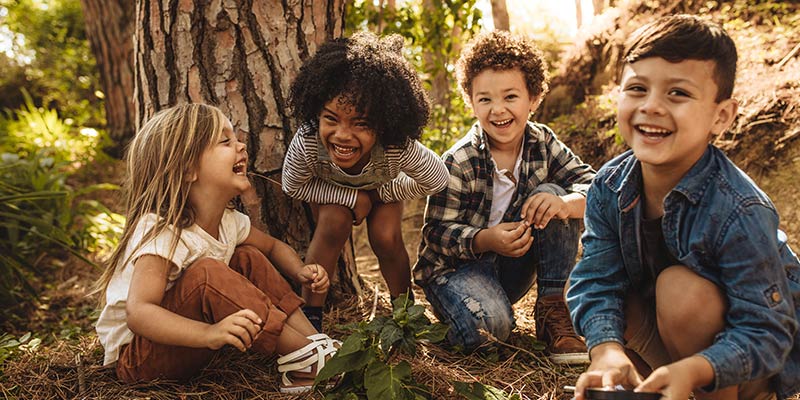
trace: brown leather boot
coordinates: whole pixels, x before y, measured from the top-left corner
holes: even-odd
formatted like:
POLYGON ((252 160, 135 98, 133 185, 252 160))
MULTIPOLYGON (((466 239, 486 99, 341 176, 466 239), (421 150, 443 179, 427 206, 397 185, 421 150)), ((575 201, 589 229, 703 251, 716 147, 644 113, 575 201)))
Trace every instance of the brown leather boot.
POLYGON ((577 335, 572 325, 566 303, 561 295, 552 295, 538 298, 535 305, 535 320, 537 339, 546 343, 547 347, 548 357, 554 364, 581 364, 590 363, 584 339, 577 335))

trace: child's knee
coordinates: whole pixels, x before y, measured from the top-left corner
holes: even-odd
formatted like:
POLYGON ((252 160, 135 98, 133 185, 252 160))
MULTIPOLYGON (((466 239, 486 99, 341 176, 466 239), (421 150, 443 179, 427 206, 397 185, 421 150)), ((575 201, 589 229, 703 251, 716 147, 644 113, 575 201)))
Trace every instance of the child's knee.
POLYGON ((674 330, 678 332, 702 327, 707 327, 712 330, 719 326, 720 330, 724 321, 724 315, 727 310, 727 301, 721 289, 712 282, 695 273, 687 267, 680 265, 676 265, 667 268, 659 274, 656 283, 656 305, 659 327, 674 330), (697 307, 700 303, 703 307, 697 307))
POLYGON ((234 271, 225 263, 219 260, 211 258, 201 258, 195 262, 183 272, 180 278, 183 286, 194 287, 200 287, 222 281, 230 274, 239 274, 234 271))
POLYGON ((401 250, 405 251, 402 234, 398 229, 386 229, 387 227, 370 227, 368 234, 370 244, 375 254, 379 257, 390 255, 390 256, 401 250))
POLYGON ((346 207, 338 205, 322 205, 319 209, 319 215, 316 228, 315 235, 322 235, 329 239, 336 239, 345 238, 349 236, 352 230, 353 218, 352 212, 346 207))
POLYGON ((459 316, 452 316, 460 321, 450 328, 454 330, 451 340, 455 339, 456 344, 462 345, 466 351, 471 351, 487 341, 491 337, 500 341, 505 341, 509 337, 515 322, 511 309, 501 302, 484 299, 479 299, 469 296, 464 299, 464 313, 459 316))

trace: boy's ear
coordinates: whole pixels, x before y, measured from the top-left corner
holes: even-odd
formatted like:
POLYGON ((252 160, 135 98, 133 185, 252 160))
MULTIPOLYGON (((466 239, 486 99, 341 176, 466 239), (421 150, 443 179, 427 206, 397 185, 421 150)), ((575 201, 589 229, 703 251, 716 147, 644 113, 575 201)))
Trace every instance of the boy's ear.
POLYGON ((717 106, 715 119, 711 128, 712 135, 718 135, 726 131, 732 124, 736 117, 738 109, 738 100, 730 98, 720 102, 717 106))
POLYGON ((531 97, 530 113, 535 113, 538 108, 543 100, 544 96, 543 92, 542 94, 539 95, 535 97, 531 97))

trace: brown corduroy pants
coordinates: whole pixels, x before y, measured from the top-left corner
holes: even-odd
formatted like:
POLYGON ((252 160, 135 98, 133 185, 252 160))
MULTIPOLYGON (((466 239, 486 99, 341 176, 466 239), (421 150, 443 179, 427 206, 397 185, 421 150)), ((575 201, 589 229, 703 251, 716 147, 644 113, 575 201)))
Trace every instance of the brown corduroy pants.
MULTIPOLYGON (((273 355, 286 318, 303 304, 303 300, 295 294, 290 285, 261 252, 253 246, 240 246, 235 252, 229 266, 220 261, 211 259, 200 259, 185 270, 174 286, 166 292, 161 304, 165 308, 184 317, 213 324, 242 309, 251 309, 264 321, 262 330, 252 345, 253 350, 266 355, 273 355)), ((193 348, 161 344, 135 334, 132 342, 122 347, 116 367, 117 376, 123 381, 129 383, 162 379, 185 381, 195 375, 211 361, 215 351, 207 348, 193 348)))

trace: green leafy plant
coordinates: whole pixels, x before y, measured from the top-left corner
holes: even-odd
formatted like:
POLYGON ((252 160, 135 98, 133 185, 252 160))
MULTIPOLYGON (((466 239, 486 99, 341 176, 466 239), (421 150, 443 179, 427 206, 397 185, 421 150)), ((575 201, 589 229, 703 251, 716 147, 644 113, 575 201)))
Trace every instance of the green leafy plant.
POLYGON ((13 304, 25 296, 35 294, 34 282, 42 273, 39 265, 43 255, 67 251, 91 264, 85 255, 87 250, 96 251, 103 244, 113 244, 113 239, 103 240, 100 236, 104 232, 114 236, 118 231, 106 225, 121 220, 112 218, 105 226, 97 227, 99 215, 114 215, 98 201, 83 200, 84 196, 98 190, 114 190, 117 185, 101 184, 76 188, 67 183, 68 178, 101 154, 101 133, 76 128, 60 118, 54 110, 36 107, 26 93, 26 103, 23 108, 3 118, 0 127, 0 305, 13 304))
POLYGON ((349 324, 343 327, 352 333, 345 340, 337 353, 318 374, 315 384, 320 385, 337 376, 341 376, 338 382, 326 395, 325 399, 417 399, 430 397, 429 389, 413 380, 409 363, 405 361, 393 362, 399 352, 414 356, 419 342, 437 343, 445 337, 448 327, 440 323, 432 323, 424 313, 424 307, 412 303, 404 294, 394 300, 392 317, 379 316, 371 321, 349 324))
POLYGON ((20 351, 26 352, 35 351, 41 343, 41 339, 37 338, 32 338, 32 334, 29 332, 18 338, 6 333, 0 335, 0 367, 4 362, 4 361, 16 353, 20 351))

